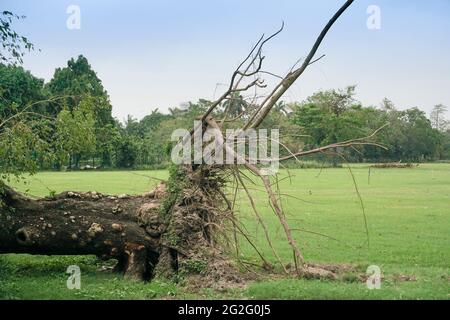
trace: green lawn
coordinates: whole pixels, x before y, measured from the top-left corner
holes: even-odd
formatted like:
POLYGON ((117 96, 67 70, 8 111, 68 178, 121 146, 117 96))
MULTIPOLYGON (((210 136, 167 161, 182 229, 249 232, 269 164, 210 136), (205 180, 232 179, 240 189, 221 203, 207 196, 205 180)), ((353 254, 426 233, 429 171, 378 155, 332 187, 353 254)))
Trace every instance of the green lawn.
MULTIPOLYGON (((171 283, 153 282, 149 284, 139 284, 123 280, 119 276, 99 271, 100 263, 93 257, 49 257, 22 255, 0 255, 0 298, 32 299, 108 299, 195 298, 325 299, 450 299, 450 164, 425 164, 413 169, 371 169, 370 176, 368 166, 356 165, 351 168, 363 201, 368 224, 370 245, 368 246, 362 210, 350 172, 346 169, 313 169, 291 170, 292 178, 281 181, 282 191, 297 198, 285 196, 283 204, 292 227, 327 235, 339 241, 312 233, 296 231, 296 237, 302 248, 306 261, 337 263, 353 263, 363 270, 370 265, 378 265, 384 274, 380 290, 368 290, 363 282, 353 281, 302 280, 282 278, 252 283, 245 289, 236 289, 223 293, 206 290, 202 293, 191 294, 171 283), (69 264, 78 264, 82 271, 82 290, 67 290, 66 284, 67 275, 65 271, 69 264), (413 276, 416 281, 398 281, 399 275, 413 276)), ((18 188, 32 195, 48 195, 51 191, 78 190, 83 191, 92 190, 114 194, 143 192, 149 190, 158 182, 150 177, 167 178, 167 171, 135 171, 131 172, 106 172, 40 173, 29 179, 29 185, 17 184, 18 188)), ((252 190, 260 211, 265 217, 277 250, 286 261, 293 256, 263 192, 252 190)), ((255 236, 260 248, 270 260, 275 261, 266 245, 261 227, 257 228, 254 216, 242 191, 238 203, 238 214, 255 236)), ((255 256, 250 247, 244 244, 243 250, 249 256, 255 256)))

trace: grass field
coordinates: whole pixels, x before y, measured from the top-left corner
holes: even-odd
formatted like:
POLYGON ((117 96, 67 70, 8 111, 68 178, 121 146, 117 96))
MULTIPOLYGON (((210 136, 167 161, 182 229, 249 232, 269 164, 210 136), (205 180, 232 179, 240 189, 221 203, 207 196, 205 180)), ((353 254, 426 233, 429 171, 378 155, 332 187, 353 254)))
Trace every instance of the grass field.
MULTIPOLYGON (((172 283, 154 282, 147 284, 128 282, 115 275, 99 271, 101 264, 95 257, 49 257, 22 255, 0 255, 0 299, 120 299, 187 298, 328 299, 450 299, 450 164, 425 164, 413 169, 370 169, 363 165, 351 166, 364 204, 369 232, 369 247, 361 207, 350 172, 346 169, 313 169, 291 170, 292 180, 286 179, 281 182, 282 191, 297 198, 285 196, 283 204, 293 228, 300 228, 314 233, 297 231, 296 236, 308 261, 330 263, 353 263, 363 270, 370 265, 378 265, 384 274, 380 290, 369 290, 364 283, 350 278, 346 281, 305 280, 277 277, 277 280, 266 280, 249 284, 247 288, 220 292, 205 289, 199 293, 190 293, 172 283), (65 269, 72 264, 80 265, 82 272, 82 290, 67 290, 65 269), (412 276, 414 281, 400 281, 401 276, 412 276), (333 240, 315 233, 325 234, 338 240, 333 240)), ((95 190, 109 194, 137 193, 149 190, 157 182, 148 177, 166 178, 168 173, 164 171, 132 171, 126 172, 102 172, 40 173, 29 179, 29 185, 17 184, 17 188, 37 196, 49 195, 50 191, 77 190, 82 191, 95 190)), ((292 255, 263 192, 253 190, 260 211, 265 217, 278 252, 287 261, 292 255)), ((254 233, 260 247, 266 256, 274 260, 264 241, 264 234, 256 226, 254 217, 248 204, 240 192, 238 212, 250 231, 254 233)), ((250 247, 244 244, 244 252, 249 256, 255 256, 250 247)))

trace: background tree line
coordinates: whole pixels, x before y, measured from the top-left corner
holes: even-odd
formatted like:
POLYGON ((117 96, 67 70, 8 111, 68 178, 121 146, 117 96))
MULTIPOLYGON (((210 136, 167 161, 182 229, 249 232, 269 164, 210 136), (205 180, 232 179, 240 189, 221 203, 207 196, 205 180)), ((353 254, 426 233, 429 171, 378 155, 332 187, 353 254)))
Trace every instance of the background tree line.
MULTIPOLYGON (((204 113, 211 103, 205 100, 170 109, 168 113, 162 113, 156 109, 140 120, 129 116, 123 124, 112 116, 112 106, 107 92, 86 58, 81 56, 68 61, 67 66, 55 70, 53 78, 47 83, 15 64, 0 64, 0 173, 18 173, 22 171, 78 169, 84 167, 121 168, 165 168, 170 163, 171 133, 177 128, 191 128, 194 120, 204 113)), ((394 161, 415 162, 450 159, 450 130, 445 118, 446 106, 436 105, 429 117, 417 107, 398 111, 391 101, 385 99, 380 107, 364 106, 355 99, 355 87, 351 86, 344 89, 317 92, 303 101, 289 104, 278 103, 274 112, 266 119, 263 127, 280 129, 282 143, 293 152, 367 135, 384 125, 388 124, 377 136, 377 142, 388 146, 387 150, 365 145, 359 149, 337 150, 350 162, 389 162, 394 161)), ((235 117, 231 123, 238 127, 246 120, 239 117, 243 110, 252 109, 252 104, 236 93, 215 114, 216 119, 222 119, 225 111, 235 117)), ((343 159, 332 155, 315 155, 314 160, 323 160, 336 164, 343 159)), ((286 149, 281 148, 283 153, 288 153, 286 149)))

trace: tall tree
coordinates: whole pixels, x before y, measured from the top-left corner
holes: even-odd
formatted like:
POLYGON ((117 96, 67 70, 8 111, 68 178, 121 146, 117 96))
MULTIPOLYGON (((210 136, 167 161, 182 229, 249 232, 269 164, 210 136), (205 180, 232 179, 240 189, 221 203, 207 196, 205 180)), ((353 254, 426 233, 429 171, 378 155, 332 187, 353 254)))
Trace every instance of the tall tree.
MULTIPOLYGON (((356 104, 354 99, 355 91, 355 86, 350 86, 342 90, 334 90, 320 91, 307 98, 304 102, 293 106, 294 112, 290 120, 301 128, 301 133, 309 137, 306 141, 308 147, 316 147, 325 144, 329 144, 350 139, 356 132, 361 133, 362 126, 359 117, 356 116, 361 108, 360 105, 356 104)), ((331 158, 334 165, 338 163, 336 156, 331 158)))
POLYGON ((45 87, 52 96, 59 96, 66 97, 63 101, 59 101, 54 103, 56 114, 60 112, 66 105, 71 112, 83 99, 88 98, 93 105, 93 115, 95 123, 96 148, 96 152, 102 159, 102 163, 106 165, 110 164, 111 158, 111 146, 112 142, 111 138, 114 134, 114 120, 111 113, 112 108, 107 91, 104 88, 101 81, 85 57, 82 54, 75 59, 73 58, 69 60, 66 67, 56 69, 53 77, 45 87))
POLYGON ((0 36, 1 40, 0 55, 0 185, 2 179, 8 180, 12 174, 19 178, 23 172, 35 173, 39 165, 51 158, 50 146, 49 141, 51 140, 49 132, 51 128, 48 120, 40 116, 45 106, 40 100, 44 98, 42 91, 43 80, 36 78, 19 66, 22 62, 25 53, 34 49, 34 45, 24 36, 16 32, 13 28, 14 21, 26 18, 4 10, 0 15, 0 36))
POLYGON ((78 162, 82 155, 91 156, 95 151, 96 142, 95 139, 95 122, 92 102, 87 96, 76 107, 71 110, 64 108, 58 115, 56 122, 56 149, 60 156, 59 158, 63 160, 69 160, 69 167, 72 167, 72 160, 74 160, 74 166, 78 168, 78 162))
POLYGON ((434 128, 442 132, 446 131, 447 127, 448 129, 449 122, 446 120, 445 115, 448 110, 448 108, 442 104, 438 104, 437 106, 436 104, 430 114, 430 118, 433 128, 434 128))
POLYGON ((0 64, 0 116, 4 117, 9 116, 21 111, 26 107, 28 112, 32 111, 44 114, 48 114, 47 103, 43 103, 35 104, 30 107, 33 103, 46 99, 46 96, 43 91, 44 85, 44 80, 35 77, 30 72, 23 69, 23 67, 19 66, 0 64))
POLYGON ((239 116, 240 115, 247 109, 248 105, 247 101, 238 93, 240 92, 234 92, 230 97, 230 98, 223 103, 224 112, 229 114, 230 116, 234 118, 239 116))

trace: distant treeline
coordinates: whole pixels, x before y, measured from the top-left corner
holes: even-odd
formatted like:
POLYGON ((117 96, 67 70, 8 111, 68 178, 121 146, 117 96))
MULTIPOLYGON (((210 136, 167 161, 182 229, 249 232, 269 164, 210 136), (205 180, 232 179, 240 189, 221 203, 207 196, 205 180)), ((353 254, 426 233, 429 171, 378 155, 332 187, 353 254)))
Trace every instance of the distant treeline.
MULTIPOLYGON (((84 56, 69 61, 66 67, 56 69, 53 78, 47 83, 20 67, 0 64, 0 172, 14 172, 55 169, 77 169, 84 166, 107 168, 164 168, 170 164, 171 134, 177 128, 191 128, 194 122, 210 105, 211 101, 201 100, 182 107, 170 108, 168 113, 162 113, 156 110, 139 121, 129 116, 123 124, 111 115, 112 106, 107 92, 84 56)), ((317 155, 313 159, 337 164, 345 159, 352 162, 417 162, 450 159, 450 131, 444 118, 445 107, 441 105, 436 106, 430 118, 417 107, 400 111, 386 98, 379 107, 364 106, 354 99, 355 86, 340 90, 321 91, 300 102, 287 104, 282 102, 277 105, 274 111, 265 121, 262 128, 279 129, 283 146, 282 153, 288 153, 284 146, 294 152, 365 136, 387 124, 377 135, 375 141, 386 146, 387 150, 373 146, 336 150, 342 157, 332 153, 317 155)), ((246 120, 239 117, 245 110, 255 107, 237 94, 220 107, 214 115, 217 119, 223 119, 225 110, 232 121, 224 122, 230 127, 237 127, 246 120)))

